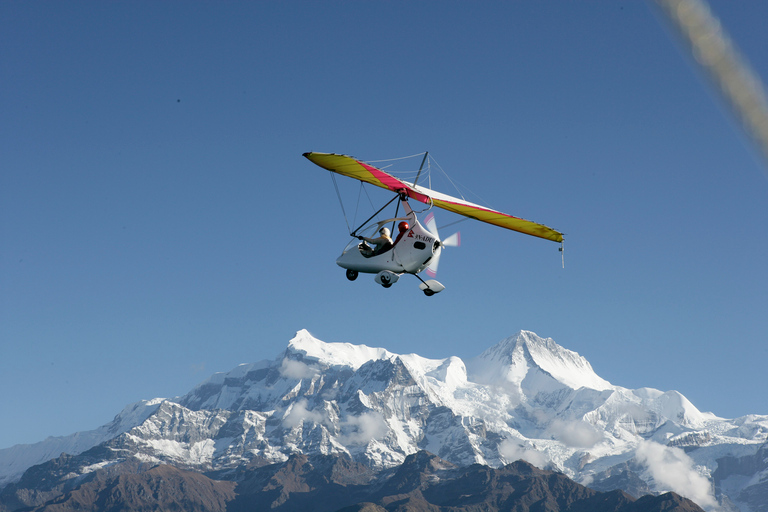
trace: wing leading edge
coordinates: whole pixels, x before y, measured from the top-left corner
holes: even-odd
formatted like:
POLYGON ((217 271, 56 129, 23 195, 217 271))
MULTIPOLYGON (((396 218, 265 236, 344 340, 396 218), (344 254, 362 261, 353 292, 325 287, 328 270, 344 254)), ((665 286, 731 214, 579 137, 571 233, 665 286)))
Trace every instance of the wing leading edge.
POLYGON ((563 242, 563 234, 547 226, 513 216, 497 211, 423 187, 417 186, 397 178, 383 171, 349 156, 335 154, 308 152, 303 155, 317 165, 330 171, 400 193, 406 193, 408 197, 427 204, 431 202, 436 206, 463 216, 522 233, 557 242, 563 242))

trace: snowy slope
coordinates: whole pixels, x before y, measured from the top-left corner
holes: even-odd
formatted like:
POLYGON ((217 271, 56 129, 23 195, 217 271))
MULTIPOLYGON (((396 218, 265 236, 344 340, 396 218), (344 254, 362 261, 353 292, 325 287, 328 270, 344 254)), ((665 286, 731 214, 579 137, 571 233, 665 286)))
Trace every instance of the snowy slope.
POLYGON ((58 457, 61 453, 78 454, 99 444, 109 440, 145 422, 159 407, 164 399, 155 399, 135 403, 127 406, 109 423, 94 430, 76 433, 68 436, 56 437, 50 437, 43 441, 32 444, 17 445, 0 450, 0 489, 7 484, 17 480, 25 470, 32 466, 58 457))
POLYGON ((65 452, 76 454, 99 444, 109 460, 84 460, 75 473, 130 456, 149 462, 165 462, 197 470, 228 470, 244 465, 285 461, 292 453, 321 454, 343 453, 377 470, 401 464, 406 456, 424 448, 458 465, 477 463, 499 466, 522 458, 540 467, 555 469, 583 483, 596 486, 617 484, 635 492, 673 490, 712 510, 720 502, 737 502, 746 512, 750 500, 725 497, 745 492, 746 486, 760 484, 760 477, 738 478, 718 466, 722 457, 753 457, 768 439, 768 416, 752 416, 731 420, 700 412, 681 393, 647 388, 632 390, 613 385, 598 376, 586 359, 550 340, 525 331, 502 341, 466 363, 459 358, 429 359, 414 354, 400 355, 378 348, 342 343, 324 343, 301 330, 276 359, 238 366, 230 372, 215 374, 180 398, 144 402, 127 408, 110 424, 90 432, 0 451, 0 483, 17 480, 24 469, 65 452), (721 495, 713 496, 713 482, 724 482, 721 495))

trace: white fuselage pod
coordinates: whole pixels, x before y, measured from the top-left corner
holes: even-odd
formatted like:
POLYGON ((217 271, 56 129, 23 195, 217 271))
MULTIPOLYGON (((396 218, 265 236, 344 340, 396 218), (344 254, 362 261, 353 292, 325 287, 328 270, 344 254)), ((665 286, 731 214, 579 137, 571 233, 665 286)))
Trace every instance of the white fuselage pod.
POLYGON ((410 227, 395 244, 393 248, 381 254, 370 257, 366 257, 361 253, 357 239, 350 242, 336 261, 340 267, 358 272, 369 273, 378 273, 385 270, 400 274, 405 273, 417 274, 425 269, 433 258, 441 249, 439 239, 419 223, 414 212, 404 203, 408 216, 410 227))

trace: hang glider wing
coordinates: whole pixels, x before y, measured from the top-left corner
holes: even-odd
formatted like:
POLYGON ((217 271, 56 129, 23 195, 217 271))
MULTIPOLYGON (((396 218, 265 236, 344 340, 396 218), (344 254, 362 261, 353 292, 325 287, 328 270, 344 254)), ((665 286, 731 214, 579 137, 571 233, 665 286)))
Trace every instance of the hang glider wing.
POLYGON ((408 197, 427 204, 432 203, 436 206, 454 213, 515 231, 549 240, 563 242, 563 234, 549 227, 487 208, 479 205, 401 180, 383 171, 349 156, 334 154, 308 152, 303 155, 315 164, 330 171, 399 193, 405 193, 408 197))
POLYGON ((409 184, 379 169, 357 160, 350 156, 324 153, 308 152, 303 155, 317 165, 330 171, 399 193, 404 192, 411 198, 424 203, 430 203, 429 197, 417 191, 409 184))
POLYGON ((457 198, 446 195, 439 192, 418 186, 414 186, 416 190, 432 198, 434 205, 443 209, 477 220, 522 233, 557 242, 563 242, 563 234, 544 225, 497 211, 457 198))

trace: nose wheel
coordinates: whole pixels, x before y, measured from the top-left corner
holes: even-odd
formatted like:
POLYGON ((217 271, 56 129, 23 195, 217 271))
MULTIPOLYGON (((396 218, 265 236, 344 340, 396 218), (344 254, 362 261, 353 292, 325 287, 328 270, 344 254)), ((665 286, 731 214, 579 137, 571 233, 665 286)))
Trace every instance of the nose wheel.
POLYGON ((348 280, 353 281, 357 279, 358 275, 358 271, 347 269, 346 272, 346 276, 348 280))

